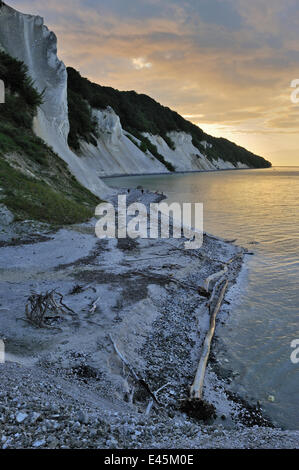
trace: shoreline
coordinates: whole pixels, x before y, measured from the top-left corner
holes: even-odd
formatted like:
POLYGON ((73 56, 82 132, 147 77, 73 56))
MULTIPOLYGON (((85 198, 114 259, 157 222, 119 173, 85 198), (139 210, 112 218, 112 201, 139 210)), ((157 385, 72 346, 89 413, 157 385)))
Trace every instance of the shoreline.
POLYGON ((267 168, 224 168, 222 169, 198 170, 183 171, 167 172, 153 173, 149 173, 143 174, 145 173, 127 174, 117 174, 106 176, 100 176, 101 179, 104 180, 111 178, 117 178, 134 177, 159 176, 173 176, 182 174, 203 173, 218 172, 229 171, 250 170, 257 170, 262 169, 260 170, 269 169, 267 168))
MULTIPOLYGON (((179 409, 179 401, 187 397, 198 362, 200 349, 209 321, 205 299, 196 291, 207 276, 214 273, 237 252, 241 256, 231 265, 229 273, 230 287, 235 284, 240 272, 244 250, 224 240, 205 234, 204 247, 191 253, 181 248, 182 240, 97 240, 94 235, 94 220, 87 223, 63 228, 54 232, 40 226, 34 229, 28 226, 26 236, 21 229, 19 241, 11 236, 1 248, 0 271, 1 304, 0 309, 0 337, 6 338, 8 362, 1 365, 0 399, 5 426, 0 430, 0 448, 228 448, 283 448, 298 447, 299 433, 268 427, 261 410, 255 409, 229 392, 229 384, 215 368, 214 357, 217 352, 213 349, 206 376, 204 398, 215 405, 217 414, 216 422, 204 423, 188 416, 179 409), (50 321, 49 328, 36 328, 24 321, 26 299, 32 291, 42 293, 56 289, 63 295, 63 301, 75 314, 65 313, 50 321), (109 334, 129 362, 154 390, 168 384, 158 397, 163 407, 154 406, 150 414, 145 414, 150 398, 132 379, 115 353, 109 334)), ((138 200, 148 204, 158 197, 152 193, 131 190, 128 203, 138 200)))

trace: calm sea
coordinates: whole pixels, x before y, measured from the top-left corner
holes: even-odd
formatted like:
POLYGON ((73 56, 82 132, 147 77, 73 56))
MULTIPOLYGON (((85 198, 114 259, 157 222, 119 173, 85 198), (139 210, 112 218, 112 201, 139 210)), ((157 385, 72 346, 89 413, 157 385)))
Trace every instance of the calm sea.
POLYGON ((299 167, 275 167, 267 170, 249 170, 134 177, 110 178, 106 180, 107 184, 116 187, 136 187, 140 184, 145 188, 166 193, 169 201, 204 203, 204 228, 207 232, 229 239, 237 239, 236 243, 245 246, 256 254, 248 257, 240 278, 239 301, 234 303, 229 319, 220 331, 220 346, 225 352, 225 356, 228 360, 227 367, 240 373, 234 381, 234 387, 245 397, 256 401, 260 400, 267 412, 276 423, 291 429, 299 429, 299 364, 295 365, 291 361, 291 342, 299 336, 299 167), (270 395, 274 396, 275 402, 267 401, 270 395))

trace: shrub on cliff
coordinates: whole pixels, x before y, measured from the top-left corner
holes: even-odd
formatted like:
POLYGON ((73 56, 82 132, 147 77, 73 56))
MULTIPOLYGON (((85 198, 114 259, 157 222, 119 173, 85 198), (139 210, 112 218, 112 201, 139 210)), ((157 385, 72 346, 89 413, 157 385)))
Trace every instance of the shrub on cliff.
POLYGON ((86 101, 77 93, 69 89, 68 94, 68 113, 70 126, 70 130, 68 138, 68 143, 71 148, 77 151, 81 150, 80 149, 80 139, 84 140, 89 143, 96 145, 96 138, 98 134, 97 126, 97 122, 95 118, 93 118, 91 110, 86 101))
POLYGON ((42 95, 34 87, 34 81, 29 77, 27 66, 22 62, 14 58, 2 51, 0 51, 0 77, 4 82, 7 90, 13 95, 17 95, 22 100, 23 104, 29 107, 33 111, 42 104, 42 95))
POLYGON ((91 217, 94 212, 94 207, 99 203, 99 199, 78 183, 75 178, 71 175, 65 162, 48 147, 43 140, 37 137, 32 130, 33 119, 37 112, 37 108, 41 105, 43 97, 34 87, 34 83, 28 75, 27 67, 21 62, 0 51, 0 79, 4 81, 6 94, 5 103, 0 105, 0 174, 1 200, 20 220, 27 219, 34 219, 54 224, 67 224, 81 222, 91 217))

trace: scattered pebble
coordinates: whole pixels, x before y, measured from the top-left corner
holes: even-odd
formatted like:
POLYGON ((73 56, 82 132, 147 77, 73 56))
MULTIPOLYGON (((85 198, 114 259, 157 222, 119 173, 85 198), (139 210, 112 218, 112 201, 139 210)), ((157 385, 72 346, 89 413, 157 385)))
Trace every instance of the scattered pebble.
POLYGON ((28 414, 26 413, 21 412, 19 413, 18 413, 16 417, 16 421, 20 424, 24 422, 28 417, 28 414))

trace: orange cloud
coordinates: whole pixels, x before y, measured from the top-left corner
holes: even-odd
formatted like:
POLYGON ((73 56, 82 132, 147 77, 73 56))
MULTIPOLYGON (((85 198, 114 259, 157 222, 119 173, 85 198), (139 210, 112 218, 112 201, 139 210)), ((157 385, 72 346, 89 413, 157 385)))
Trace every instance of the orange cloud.
POLYGON ((134 89, 138 92, 147 93, 162 103, 173 108, 183 115, 188 115, 193 122, 207 125, 224 132, 225 137, 235 135, 238 142, 256 152, 262 151, 271 154, 277 151, 277 147, 293 149, 298 145, 296 130, 299 124, 299 108, 290 102, 291 90, 289 86, 292 79, 299 77, 299 18, 296 0, 250 0, 200 0, 196 2, 189 0, 141 0, 137 2, 126 0, 95 1, 71 0, 34 1, 11 0, 11 4, 21 10, 44 16, 47 25, 56 32, 59 40, 59 54, 66 64, 79 69, 82 74, 99 83, 121 89, 134 89), (281 143, 278 138, 273 140, 273 133, 280 137, 281 143), (286 144, 287 138, 293 145, 286 144))

